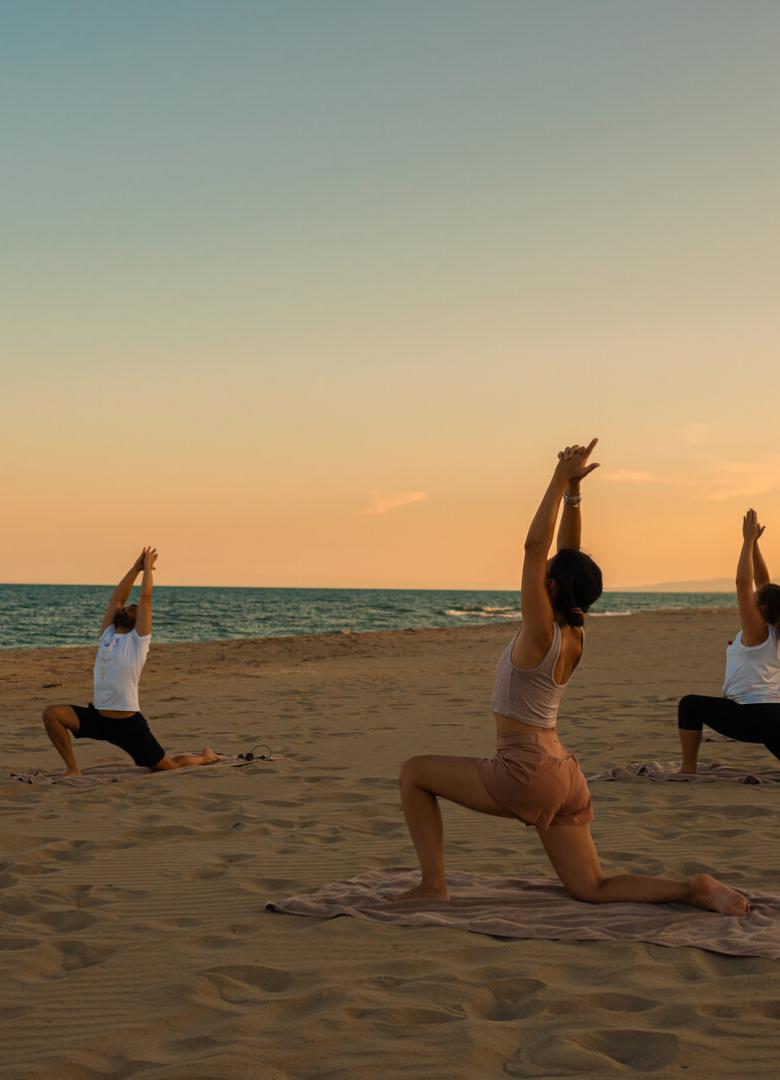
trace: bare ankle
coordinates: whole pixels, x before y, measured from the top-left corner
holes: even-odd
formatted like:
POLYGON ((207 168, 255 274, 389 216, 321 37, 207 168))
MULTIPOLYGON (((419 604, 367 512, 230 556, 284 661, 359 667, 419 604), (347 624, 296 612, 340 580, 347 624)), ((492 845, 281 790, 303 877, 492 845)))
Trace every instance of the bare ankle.
POLYGON ((421 881, 420 885, 395 896, 393 899, 398 900, 425 899, 430 899, 449 900, 449 894, 445 880, 444 882, 436 885, 421 881))

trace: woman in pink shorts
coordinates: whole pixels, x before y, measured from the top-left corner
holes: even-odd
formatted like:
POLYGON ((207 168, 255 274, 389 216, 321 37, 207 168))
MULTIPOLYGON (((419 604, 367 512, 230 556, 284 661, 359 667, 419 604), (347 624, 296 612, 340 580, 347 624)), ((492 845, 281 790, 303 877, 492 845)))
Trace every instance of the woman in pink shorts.
POLYGON ((750 909, 745 897, 707 874, 699 874, 686 881, 631 874, 604 877, 589 828, 593 815, 588 785, 576 758, 565 750, 556 733, 557 714, 566 684, 583 656, 585 613, 603 591, 599 567, 580 550, 580 482, 597 467, 587 463, 597 439, 585 447, 577 445, 564 449, 526 537, 521 592, 522 626, 499 658, 493 700, 498 742, 495 757, 484 759, 431 755, 413 757, 403 764, 400 776, 403 809, 421 867, 421 884, 398 898, 448 898, 444 864, 442 816, 438 805, 439 796, 484 814, 514 818, 534 827, 560 880, 574 898, 588 902, 685 902, 724 914, 745 915, 750 909), (564 504, 555 557, 548 559, 562 499, 564 504))

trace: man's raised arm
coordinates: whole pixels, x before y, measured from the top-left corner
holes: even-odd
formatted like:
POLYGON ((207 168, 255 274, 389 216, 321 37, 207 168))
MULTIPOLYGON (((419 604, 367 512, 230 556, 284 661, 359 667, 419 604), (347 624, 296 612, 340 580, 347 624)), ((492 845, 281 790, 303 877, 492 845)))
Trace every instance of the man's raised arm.
POLYGON ((135 631, 138 636, 146 636, 152 633, 152 608, 153 574, 158 555, 156 549, 150 547, 144 549, 143 574, 135 624, 135 631))
POLYGON ((143 568, 143 551, 131 568, 124 576, 113 591, 106 608, 101 626, 101 634, 112 624, 116 612, 125 605, 138 575, 143 568))

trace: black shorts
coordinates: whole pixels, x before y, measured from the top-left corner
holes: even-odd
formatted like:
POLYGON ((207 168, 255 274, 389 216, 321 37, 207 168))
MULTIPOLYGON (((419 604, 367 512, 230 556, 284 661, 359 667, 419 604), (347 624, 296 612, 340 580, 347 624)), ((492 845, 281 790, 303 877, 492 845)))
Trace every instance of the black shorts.
POLYGON ((129 717, 122 719, 103 717, 91 702, 87 707, 71 705, 79 720, 79 731, 73 733, 76 738, 85 738, 107 742, 118 747, 131 756, 135 764, 142 767, 153 768, 165 757, 165 752, 152 733, 144 716, 139 711, 129 717))

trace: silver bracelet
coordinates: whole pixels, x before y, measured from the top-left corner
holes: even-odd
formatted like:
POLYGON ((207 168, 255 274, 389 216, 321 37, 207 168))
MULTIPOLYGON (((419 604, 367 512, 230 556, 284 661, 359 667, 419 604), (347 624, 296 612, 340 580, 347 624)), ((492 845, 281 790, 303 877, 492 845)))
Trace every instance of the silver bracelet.
POLYGON ((563 499, 565 504, 573 507, 577 507, 580 505, 582 498, 581 494, 570 495, 569 493, 565 492, 563 494, 563 499))

